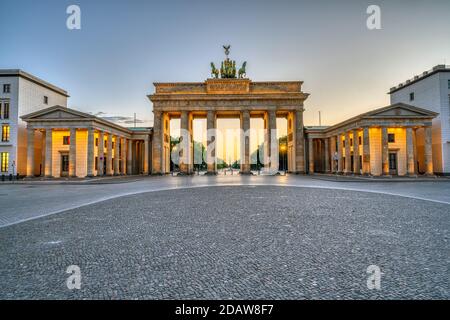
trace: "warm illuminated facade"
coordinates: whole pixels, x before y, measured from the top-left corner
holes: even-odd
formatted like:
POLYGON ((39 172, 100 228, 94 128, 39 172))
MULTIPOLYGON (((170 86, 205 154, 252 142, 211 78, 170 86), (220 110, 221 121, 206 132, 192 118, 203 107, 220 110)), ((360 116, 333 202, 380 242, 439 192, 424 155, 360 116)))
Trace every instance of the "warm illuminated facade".
POLYGON ((403 83, 391 88, 389 92, 392 104, 401 102, 420 107, 424 107, 439 114, 433 120, 432 130, 433 150, 433 166, 436 173, 440 175, 450 175, 450 66, 438 65, 428 71, 426 71, 403 83))
POLYGON ((321 172, 331 172, 345 174, 360 174, 378 176, 384 175, 415 176, 419 174, 434 175, 431 126, 433 118, 437 116, 437 113, 405 104, 399 103, 365 113, 330 127, 306 128, 308 151, 308 173, 321 172))
MULTIPOLYGON (((278 140, 274 139, 274 132, 277 128, 276 121, 277 116, 287 118, 288 126, 288 142, 287 146, 288 170, 294 173, 305 173, 303 110, 303 104, 309 95, 301 91, 302 81, 268 82, 254 82, 249 79, 209 79, 204 82, 192 83, 155 83, 155 93, 149 96, 153 104, 154 122, 153 133, 152 174, 164 174, 169 172, 170 164, 170 157, 169 144, 170 139, 169 124, 170 119, 181 118, 181 130, 189 133, 190 138, 182 140, 183 149, 188 151, 181 160, 180 167, 181 172, 187 174, 193 173, 193 159, 192 122, 194 118, 207 118, 207 132, 214 132, 216 128, 216 122, 218 118, 240 118, 241 128, 245 133, 250 130, 250 117, 264 119, 265 136, 264 151, 266 167, 270 168, 275 173, 278 168, 278 147, 278 140)), ((249 136, 243 136, 242 141, 241 173, 250 174, 250 142, 249 136)), ((208 136, 207 147, 208 160, 208 174, 215 174, 217 166, 215 152, 212 148, 215 138, 214 133, 208 136)))
MULTIPOLYGON (((217 118, 236 118, 240 120, 240 174, 251 174, 250 136, 246 133, 251 131, 250 118, 262 118, 264 125, 264 143, 263 161, 266 174, 278 174, 280 164, 278 157, 280 151, 285 153, 288 173, 331 173, 380 176, 413 176, 434 174, 433 160, 435 153, 433 146, 432 124, 438 113, 403 103, 399 103, 362 114, 330 127, 303 127, 304 103, 309 94, 302 92, 302 81, 255 82, 245 78, 220 79, 215 78, 195 83, 155 83, 155 92, 147 97, 153 102, 154 128, 126 128, 98 117, 61 106, 56 106, 30 113, 20 118, 27 124, 24 140, 26 150, 24 160, 17 165, 24 168, 22 175, 53 177, 85 177, 139 174, 170 174, 174 154, 171 146, 170 119, 180 118, 180 129, 187 135, 180 138, 179 167, 181 174, 192 174, 194 166, 193 145, 193 119, 206 118, 207 135, 206 148, 207 174, 217 174, 216 149, 225 147, 217 145, 217 118), (277 136, 277 117, 286 119, 287 135, 285 143, 280 150, 277 136)), ((3 131, 2 136, 8 137, 11 132, 3 131)))
POLYGON ((59 105, 63 107, 67 107, 68 93, 64 90, 21 70, 11 69, 2 69, 0 72, 0 127, 1 131, 0 150, 0 175, 14 175, 18 173, 21 175, 26 175, 27 139, 26 124, 21 118, 23 115, 47 108, 53 105, 59 105))
POLYGON ((71 109, 59 106, 55 106, 23 116, 22 119, 27 122, 27 152, 26 175, 30 177, 38 176, 53 177, 83 177, 106 176, 132 174, 149 174, 149 164, 151 129, 147 128, 137 128, 129 129, 97 117, 71 109))

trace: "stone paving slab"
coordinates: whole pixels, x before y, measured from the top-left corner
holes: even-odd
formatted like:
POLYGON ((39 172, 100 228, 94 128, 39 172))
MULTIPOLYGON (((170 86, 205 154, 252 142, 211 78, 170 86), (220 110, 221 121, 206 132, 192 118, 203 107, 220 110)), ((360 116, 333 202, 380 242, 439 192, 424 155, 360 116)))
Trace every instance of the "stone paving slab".
POLYGON ((240 185, 270 185, 300 187, 307 187, 348 190, 382 193, 402 196, 411 198, 450 204, 450 182, 444 181, 426 181, 415 184, 411 183, 395 182, 384 183, 360 182, 345 182, 329 181, 308 176, 292 175, 294 176, 188 176, 182 177, 160 176, 151 176, 128 180, 124 183, 102 183, 80 184, 26 184, 0 185, 0 201, 2 201, 2 208, 0 208, 0 227, 13 224, 43 216, 56 213, 86 205, 123 196, 152 191, 215 186, 240 185))
POLYGON ((260 186, 230 186, 186 189, 146 193, 118 198, 6 227, 0 229, 0 299, 294 299, 450 299, 448 272, 450 263, 448 248, 450 221, 448 217, 449 205, 375 193, 315 188, 260 186), (381 290, 368 290, 366 267, 374 264, 382 268, 381 290), (78 265, 82 271, 81 290, 69 290, 66 285, 68 265, 78 265))

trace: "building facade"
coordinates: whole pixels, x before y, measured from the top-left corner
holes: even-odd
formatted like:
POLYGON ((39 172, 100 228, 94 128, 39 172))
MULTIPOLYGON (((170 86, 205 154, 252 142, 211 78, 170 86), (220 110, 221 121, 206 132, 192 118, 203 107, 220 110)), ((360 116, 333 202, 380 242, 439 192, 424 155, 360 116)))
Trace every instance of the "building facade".
MULTIPOLYGON (((193 173, 193 143, 192 122, 194 118, 205 118, 207 122, 208 139, 207 144, 208 166, 207 173, 215 175, 217 165, 214 142, 216 138, 216 125, 217 119, 231 117, 240 119, 242 132, 247 133, 250 129, 250 118, 262 118, 264 122, 265 134, 264 151, 266 168, 270 168, 272 172, 278 171, 278 141, 274 132, 277 128, 276 121, 277 117, 285 117, 288 122, 288 144, 287 148, 288 170, 295 173, 305 173, 304 135, 303 116, 304 109, 303 104, 309 95, 301 90, 302 81, 272 82, 254 82, 249 79, 209 79, 204 82, 192 83, 155 83, 155 93, 148 96, 153 104, 154 122, 153 133, 152 174, 164 174, 169 172, 170 164, 170 136, 169 123, 170 119, 181 118, 181 130, 188 135, 182 138, 181 145, 184 153, 180 157, 180 171, 185 174, 193 173)), ((242 148, 242 154, 240 164, 242 174, 250 174, 250 143, 248 134, 241 138, 242 148)))
MULTIPOLYGON (((174 156, 169 120, 179 118, 182 133, 180 138, 179 167, 181 174, 193 174, 194 164, 193 119, 206 118, 207 135, 206 148, 207 174, 217 174, 216 139, 217 118, 236 118, 240 120, 241 136, 240 173, 251 174, 250 138, 247 133, 251 130, 250 118, 262 118, 264 125, 264 166, 270 174, 277 174, 280 168, 279 155, 281 150, 286 153, 288 173, 314 173, 318 172, 344 174, 382 176, 406 176, 431 175, 442 172, 439 165, 447 163, 448 155, 442 155, 436 145, 442 145, 442 139, 437 139, 434 127, 440 113, 405 103, 397 103, 365 113, 329 127, 304 127, 303 121, 304 103, 310 94, 302 92, 302 81, 255 82, 245 77, 232 77, 237 70, 220 70, 230 78, 214 77, 203 82, 187 83, 155 83, 155 92, 147 96, 153 105, 154 123, 153 128, 126 128, 98 117, 57 105, 43 109, 30 99, 26 107, 39 110, 20 116, 25 124, 23 135, 18 137, 18 145, 23 144, 25 150, 17 162, 18 170, 29 177, 39 176, 52 177, 88 177, 109 175, 142 174, 167 174, 171 172, 174 156), (279 149, 280 142, 277 137, 277 118, 285 118, 287 125, 287 135, 283 149, 279 149)), ((234 68, 234 62, 229 65, 234 68)), ((16 102, 10 98, 10 103, 16 102)))
MULTIPOLYGON (((18 174, 25 175, 26 171, 27 137, 26 128, 26 124, 20 117, 26 114, 43 109, 56 104, 67 108, 67 101, 68 95, 66 91, 21 70, 0 70, 0 119, 2 136, 0 142, 0 175, 18 174)), ((42 169, 38 158, 36 158, 35 169, 35 174, 39 174, 42 169)), ((40 148, 37 144, 36 148, 40 148)))
MULTIPOLYGON (((395 87, 391 88, 389 92, 392 104, 399 103, 405 103, 433 111, 439 114, 433 120, 432 131, 433 147, 433 161, 434 169, 437 174, 450 175, 450 66, 439 65, 430 70, 425 72, 395 87)), ((421 139, 425 133, 423 130, 418 130, 417 134, 421 139)), ((421 150, 424 147, 419 144, 421 150)))
POLYGON ((53 106, 21 117, 27 124, 26 177, 43 176, 49 178, 69 177, 74 178, 78 177, 111 176, 116 175, 149 174, 150 158, 151 128, 126 128, 98 117, 61 106, 53 106), (43 169, 37 173, 36 163, 40 163, 43 169))
POLYGON ((399 103, 362 114, 330 127, 306 127, 308 173, 318 172, 359 175, 388 176, 396 175, 401 176, 416 176, 420 174, 434 175, 432 144, 432 120, 436 117, 437 113, 405 104, 399 103), (420 136, 417 132, 423 132, 420 136))

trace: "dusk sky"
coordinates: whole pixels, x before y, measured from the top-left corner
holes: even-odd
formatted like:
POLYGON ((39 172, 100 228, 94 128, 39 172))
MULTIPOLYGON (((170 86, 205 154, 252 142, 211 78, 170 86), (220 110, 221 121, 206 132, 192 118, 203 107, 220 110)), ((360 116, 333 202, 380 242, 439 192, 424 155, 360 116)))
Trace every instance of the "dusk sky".
POLYGON ((112 116, 133 116, 133 112, 148 125, 152 125, 152 106, 146 95, 154 92, 152 82, 203 81, 210 76, 210 62, 219 63, 224 57, 222 44, 232 44, 230 57, 239 65, 246 59, 248 77, 254 81, 279 80, 304 80, 303 90, 311 94, 305 105, 305 125, 318 125, 318 111, 322 111, 322 125, 333 124, 363 112, 389 104, 388 89, 438 64, 450 64, 450 0, 419 1, 415 0, 365 1, 290 1, 232 0, 228 1, 200 0, 169 1, 105 0, 73 1, 10 1, 0 0, 0 28, 4 40, 0 52, 0 68, 19 68, 67 90, 70 94, 69 107, 92 113, 104 112, 112 116), (81 30, 66 29, 66 7, 75 3, 81 7, 81 30), (372 4, 381 6, 382 30, 370 30, 366 27, 367 7, 372 4))

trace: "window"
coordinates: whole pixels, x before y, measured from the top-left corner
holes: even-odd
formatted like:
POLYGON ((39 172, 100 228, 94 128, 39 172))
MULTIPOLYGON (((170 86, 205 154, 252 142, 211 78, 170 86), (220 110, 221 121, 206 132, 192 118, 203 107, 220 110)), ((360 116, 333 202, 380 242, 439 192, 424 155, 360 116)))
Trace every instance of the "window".
POLYGON ((95 138, 95 146, 98 147, 98 140, 99 142, 98 138, 95 138))
POLYGON ((351 137, 350 142, 350 146, 353 146, 353 139, 351 137))
POLYGON ((115 149, 115 142, 113 140, 112 145, 112 149, 115 149))
POLYGON ((10 93, 10 89, 11 85, 9 84, 4 84, 3 87, 3 93, 10 93))
POLYGON ((9 113, 10 107, 9 102, 5 102, 3 105, 3 119, 9 119, 9 113))
POLYGON ((70 136, 63 136, 63 145, 70 145, 70 136))
POLYGON ((358 137, 359 145, 363 144, 362 143, 362 137, 360 136, 358 137))
POLYGON ((44 96, 43 99, 44 104, 48 104, 48 96, 44 96))
POLYGON ((342 144, 344 148, 346 146, 345 143, 347 141, 343 140, 342 139, 342 144))
POLYGON ((9 162, 9 153, 7 152, 2 152, 0 156, 1 158, 1 172, 8 172, 9 162))
POLYGON ((415 97, 415 95, 413 91, 411 94, 410 92, 409 99, 410 101, 414 101, 415 97))
POLYGON ((8 125, 3 125, 2 128, 2 142, 8 142, 10 138, 10 126, 8 125))
POLYGON ((98 167, 98 157, 95 157, 95 162, 94 167, 96 171, 98 167))
POLYGON ((391 143, 395 143, 395 135, 396 134, 390 133, 388 135, 388 142, 391 143))

